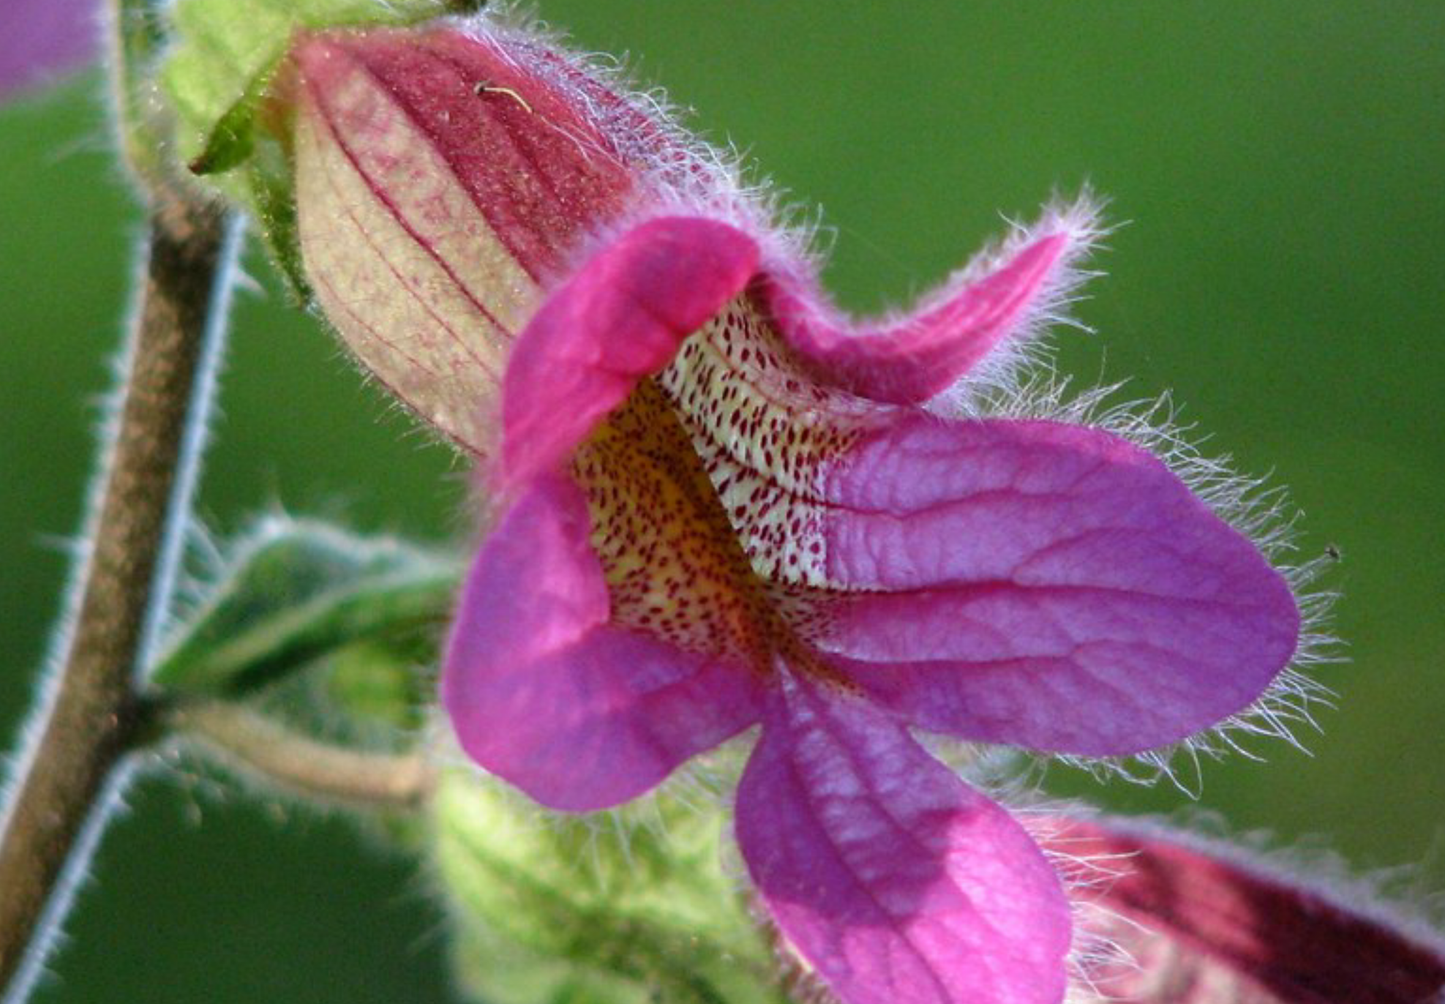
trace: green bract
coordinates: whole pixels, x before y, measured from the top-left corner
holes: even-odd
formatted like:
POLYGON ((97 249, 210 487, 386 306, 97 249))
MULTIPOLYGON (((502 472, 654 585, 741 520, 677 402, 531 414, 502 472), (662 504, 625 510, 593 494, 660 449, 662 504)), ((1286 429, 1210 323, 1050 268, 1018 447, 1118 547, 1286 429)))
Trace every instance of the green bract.
MULTIPOLYGON (((398 684, 381 667, 399 660, 374 657, 382 649, 399 654, 404 664, 414 657, 403 650, 416 644, 416 629, 445 622, 456 585, 457 567, 415 547, 388 538, 362 539, 318 523, 269 520, 235 549, 234 553, 193 614, 186 618, 154 670, 153 683, 177 694, 235 694, 255 689, 323 656, 356 651, 364 643, 372 657, 353 660, 365 671, 341 674, 344 693, 374 705, 380 691, 391 692, 398 684)), ((434 653, 415 653, 415 657, 430 658, 434 653)))
POLYGON ((738 880, 723 865, 718 841, 724 813, 716 798, 694 791, 698 805, 666 793, 603 816, 581 817, 546 814, 498 783, 463 769, 445 774, 434 799, 436 863, 454 915, 460 978, 469 991, 492 1004, 643 1004, 661 1000, 676 1004, 781 1004, 786 1001, 784 967, 763 924, 749 910, 738 880))

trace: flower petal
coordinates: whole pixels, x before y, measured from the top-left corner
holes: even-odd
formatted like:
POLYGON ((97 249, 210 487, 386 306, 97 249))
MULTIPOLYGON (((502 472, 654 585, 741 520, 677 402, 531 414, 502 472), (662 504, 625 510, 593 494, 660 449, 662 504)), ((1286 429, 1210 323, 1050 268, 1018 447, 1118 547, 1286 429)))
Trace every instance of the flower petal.
POLYGON ((798 601, 823 623, 813 638, 871 694, 921 727, 972 738, 1087 755, 1125 754, 1177 741, 1245 708, 1259 696, 1294 653, 1300 619, 1290 588, 1249 541, 1208 510, 1159 460, 1116 436, 1094 429, 1042 421, 943 422, 917 413, 863 438, 824 477, 812 533, 823 541, 823 575, 832 588, 798 601))
POLYGON ((888 322, 860 325, 840 316, 808 278, 772 277, 763 287, 763 300, 789 345, 802 357, 818 381, 879 402, 906 404, 923 402, 949 387, 1003 341, 1024 332, 1066 292, 1074 277, 1068 265, 1086 250, 1094 233, 1085 213, 1052 216, 1002 254, 966 268, 906 317, 888 322))
POLYGON ((782 931, 846 1004, 1052 1004, 1062 998, 1065 976, 1063 960, 1070 942, 1070 913, 1056 876, 1033 841, 1004 809, 967 786, 919 747, 899 724, 856 698, 815 690, 810 683, 785 677, 768 710, 763 735, 745 770, 737 800, 737 835, 751 875, 782 931))
POLYGON ((0 37, 0 95, 7 96, 20 89, 40 85, 92 58, 98 48, 99 36, 97 23, 99 3, 78 0, 57 3, 52 0, 7 0, 4 35, 0 37))
POLYGON ((547 299, 518 340, 504 380, 503 479, 513 485, 564 461, 603 417, 622 404, 639 380, 661 370, 675 355, 681 342, 715 315, 744 288, 754 272, 758 251, 751 238, 731 226, 703 218, 665 217, 644 222, 603 247, 547 299))
POLYGON ((760 708, 757 678, 741 667, 713 657, 683 651, 656 637, 610 624, 608 585, 590 544, 587 501, 575 482, 559 476, 543 476, 533 483, 488 538, 466 582, 447 655, 441 694, 463 748, 481 765, 517 785, 538 801, 556 809, 586 811, 618 804, 650 789, 687 758, 714 746, 757 720, 760 708))
POLYGON ((1115 944, 1128 957, 1093 976, 1104 1000, 1126 1000, 1149 1004, 1189 1004, 1228 1000, 1264 1004, 1400 1004, 1439 1000, 1445 991, 1445 937, 1372 904, 1372 895, 1346 897, 1319 887, 1317 877, 1297 876, 1252 859, 1244 849, 1129 820, 1044 818, 1037 821, 1041 842, 1061 855, 1094 862, 1103 879, 1083 884, 1076 893, 1086 908, 1081 921, 1090 934, 1115 944))

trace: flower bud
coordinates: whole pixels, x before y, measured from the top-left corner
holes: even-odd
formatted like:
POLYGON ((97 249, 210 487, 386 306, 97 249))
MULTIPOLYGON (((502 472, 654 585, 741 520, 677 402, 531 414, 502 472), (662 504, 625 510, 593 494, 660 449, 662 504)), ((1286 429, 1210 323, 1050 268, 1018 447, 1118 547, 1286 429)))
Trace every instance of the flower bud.
POLYGON ((291 53, 296 201, 305 274, 322 308, 361 363, 424 419, 473 452, 487 452, 496 390, 509 344, 533 312, 541 285, 560 269, 583 233, 617 214, 640 187, 642 165, 659 134, 648 118, 533 34, 513 36, 490 22, 486 32, 473 35, 448 25, 419 30, 330 31, 303 36, 291 53))
POLYGON ((1303 877, 1254 857, 1242 848, 1149 824, 1095 818, 1046 821, 1043 845, 1083 868, 1082 882, 1075 891, 1084 935, 1107 949, 1069 1004, 1123 1000, 1147 1004, 1417 1004, 1441 1000, 1445 990, 1445 937, 1375 901, 1373 895, 1326 888, 1318 876, 1303 877))

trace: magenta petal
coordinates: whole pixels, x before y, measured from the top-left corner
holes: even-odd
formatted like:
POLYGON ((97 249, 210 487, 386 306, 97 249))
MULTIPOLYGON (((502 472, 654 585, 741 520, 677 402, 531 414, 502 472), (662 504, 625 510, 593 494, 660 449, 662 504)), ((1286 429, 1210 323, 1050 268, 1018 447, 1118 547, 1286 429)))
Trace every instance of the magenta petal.
POLYGON ((658 371, 671 360, 682 340, 704 324, 745 287, 755 269, 758 251, 751 238, 731 226, 703 218, 668 217, 647 221, 606 245, 549 297, 517 341, 504 382, 504 477, 511 485, 558 464, 576 448, 598 422, 626 399, 637 381, 658 371))
POLYGON ((970 788, 918 746, 898 723, 864 702, 787 679, 770 704, 762 737, 745 770, 737 800, 737 835, 751 875, 782 932, 846 1004, 1053 1004, 1062 998, 1065 982, 1064 957, 1070 943, 1070 914, 1059 881, 1034 842, 1004 809, 970 788))
POLYGON ((1025 327, 1039 303, 1049 301, 1051 292, 1060 286, 1068 259, 1079 251, 1083 242, 1078 235, 1065 231, 1046 234, 1030 242, 982 277, 969 274, 930 298, 928 304, 908 317, 889 324, 858 329, 835 314, 820 294, 779 278, 765 287, 765 298, 784 336, 823 381, 875 400, 901 404, 922 402, 946 389, 1002 341, 1025 327))
POLYGON ((875 698, 925 728, 977 739, 1087 755, 1126 754, 1177 741, 1243 709, 1260 695, 1294 652, 1300 620, 1291 591, 1251 543, 1208 510, 1160 461, 1122 439, 1098 430, 1041 421, 944 422, 918 415, 867 438, 827 476, 824 494, 830 504, 823 526, 830 582, 856 593, 825 601, 832 624, 817 644, 834 654, 875 698))
POLYGON ((600 565, 588 542, 589 520, 585 498, 573 481, 546 475, 533 483, 487 540, 466 581, 446 659, 441 695, 462 746, 476 761, 554 809, 586 811, 622 803, 650 789, 686 759, 717 744, 758 720, 759 688, 747 669, 681 650, 649 636, 609 625, 609 595, 600 565))
POLYGON ((97 23, 100 5, 92 0, 5 0, 5 30, 0 36, 0 95, 43 83, 93 57, 98 49, 100 40, 97 23))

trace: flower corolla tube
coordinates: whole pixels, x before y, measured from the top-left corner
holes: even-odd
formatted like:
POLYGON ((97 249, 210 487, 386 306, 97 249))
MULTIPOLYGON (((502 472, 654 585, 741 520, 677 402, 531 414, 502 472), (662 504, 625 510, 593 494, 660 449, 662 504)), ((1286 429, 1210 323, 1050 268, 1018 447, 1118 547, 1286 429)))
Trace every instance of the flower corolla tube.
POLYGON ((1177 743, 1251 707, 1292 659, 1301 618, 1286 579, 1151 452, 1105 429, 1049 417, 989 417, 969 404, 970 381, 997 379, 1066 302, 1097 226, 1087 204, 1053 209, 962 269, 910 313, 856 324, 828 304, 801 236, 778 224, 766 199, 668 119, 666 112, 524 25, 490 17, 423 29, 316 32, 298 39, 289 67, 301 253, 318 302, 360 361, 413 411, 481 460, 496 511, 462 592, 445 660, 441 697, 462 747, 480 765, 555 810, 596 811, 642 796, 691 758, 760 725, 735 797, 736 841, 761 901, 798 955, 847 1004, 974 1002, 1053 1004, 1065 993, 1071 910, 1053 866, 1011 814, 925 750, 912 730, 1072 756, 1125 756, 1177 743))

